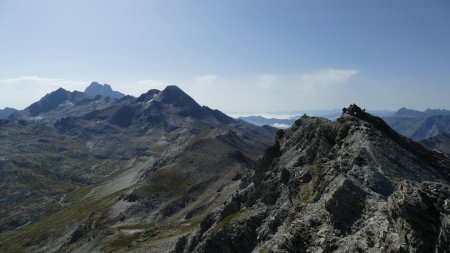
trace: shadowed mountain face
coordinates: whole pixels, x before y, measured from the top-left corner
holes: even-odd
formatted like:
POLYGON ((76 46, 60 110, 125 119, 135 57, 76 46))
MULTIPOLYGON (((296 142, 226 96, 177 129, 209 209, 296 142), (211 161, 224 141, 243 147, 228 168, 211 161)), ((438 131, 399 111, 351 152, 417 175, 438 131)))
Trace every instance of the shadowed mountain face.
POLYGON ((301 117, 290 129, 278 131, 275 144, 266 151, 252 175, 245 178, 240 188, 221 208, 209 213, 202 221, 199 230, 180 238, 174 252, 449 252, 450 218, 449 213, 450 185, 450 159, 439 152, 433 151, 396 133, 382 119, 375 117, 352 105, 334 122, 323 118, 301 117))
POLYGON ((65 91, 61 89, 51 93, 19 114, 0 124, 0 189, 3 194, 0 198, 0 251, 57 252, 125 251, 134 252, 154 250, 164 252, 173 249, 178 237, 194 230, 206 213, 219 206, 237 190, 242 178, 251 171, 259 155, 272 143, 273 129, 258 127, 231 118, 219 111, 201 106, 175 85, 162 90, 151 90, 137 98, 125 97, 119 100, 97 96, 93 98, 83 93, 65 91))
POLYGON ((441 134, 425 139, 421 140, 420 142, 427 146, 431 148, 437 149, 445 153, 449 156, 450 156, 450 134, 441 134))
POLYGON ((418 140, 429 138, 435 136, 442 134, 450 133, 450 115, 440 115, 436 116, 428 117, 421 125, 413 134, 411 138, 418 140))
POLYGON ((87 96, 80 92, 72 92, 62 89, 64 88, 59 88, 59 89, 47 95, 43 98, 37 102, 31 105, 26 109, 30 114, 31 116, 35 117, 42 113, 45 113, 54 110, 59 106, 64 104, 70 107, 74 103, 82 103, 88 100, 87 96))
POLYGON ((126 96, 122 93, 117 91, 113 91, 113 90, 110 85, 106 84, 100 84, 97 82, 93 82, 85 89, 84 93, 88 95, 89 96, 95 97, 96 96, 109 97, 117 99, 120 99, 126 96))

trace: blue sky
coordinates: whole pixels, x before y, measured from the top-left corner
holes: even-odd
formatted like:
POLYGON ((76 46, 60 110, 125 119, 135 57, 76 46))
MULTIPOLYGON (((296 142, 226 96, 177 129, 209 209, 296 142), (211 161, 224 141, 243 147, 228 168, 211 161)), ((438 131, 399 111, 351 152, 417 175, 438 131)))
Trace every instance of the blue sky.
POLYGON ((82 90, 91 80, 110 84, 116 89, 136 96, 151 88, 160 88, 167 84, 179 85, 202 104, 231 113, 264 113, 338 108, 355 102, 369 109, 397 109, 404 106, 412 108, 450 108, 450 1, 383 0, 371 1, 344 0, 340 1, 249 1, 228 1, 200 0, 196 1, 94 0, 0 0, 0 108, 7 106, 22 108, 60 86, 72 90, 82 90))

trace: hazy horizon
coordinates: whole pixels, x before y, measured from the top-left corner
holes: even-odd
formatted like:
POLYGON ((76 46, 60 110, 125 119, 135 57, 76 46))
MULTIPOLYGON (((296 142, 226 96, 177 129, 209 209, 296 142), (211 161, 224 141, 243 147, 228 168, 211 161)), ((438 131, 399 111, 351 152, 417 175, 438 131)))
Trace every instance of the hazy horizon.
POLYGON ((335 2, 317 1, 228 1, 224 2, 196 1, 87 1, 41 1, 0 1, 0 65, 0 108, 11 107, 22 109, 59 87, 69 90, 83 90, 92 81, 109 84, 116 90, 136 96, 153 88, 159 89, 169 84, 177 85, 202 104, 230 114, 250 114, 335 109, 356 103, 369 110, 396 110, 402 107, 421 110, 428 108, 450 108, 450 12, 450 1, 384 1, 368 2, 346 1, 335 2))
MULTIPOLYGON (((302 110, 301 108, 288 111, 279 111, 241 112, 229 112, 223 111, 228 115, 236 118, 248 116, 261 116, 267 118, 288 119, 299 115, 305 113, 311 113, 311 115, 327 115, 327 113, 333 114, 342 110, 342 107, 340 108, 314 109, 302 110)), ((378 109, 366 108, 361 104, 358 105, 362 106, 370 112, 395 112, 402 108, 406 108, 402 107, 391 109, 378 109)), ((43 95, 44 96, 56 90, 56 89, 63 88, 70 91, 75 91, 84 92, 84 88, 88 87, 90 83, 89 83, 82 89, 75 89, 73 90, 67 89, 61 86, 43 95)), ((12 108, 20 110, 24 109, 33 103, 39 101, 33 101, 22 108, 18 107, 14 107, 10 106, 0 107, 0 109, 12 108)), ((429 109, 448 109, 446 108, 412 108, 406 107, 407 109, 422 111, 429 109)), ((163 85, 159 87, 152 87, 155 89, 163 90, 166 86, 163 85)), ((137 97, 147 91, 143 91, 145 92, 134 95, 124 93, 125 95, 129 95, 137 97)), ((114 91, 124 92, 120 90, 115 89, 112 85, 109 84, 114 91)), ((100 82, 94 81, 102 85, 106 85, 100 82)), ((352 103, 342 106, 346 107, 352 103)), ((209 105, 203 104, 201 104, 207 106, 209 105)), ((172 85, 171 83, 167 85, 172 85)))

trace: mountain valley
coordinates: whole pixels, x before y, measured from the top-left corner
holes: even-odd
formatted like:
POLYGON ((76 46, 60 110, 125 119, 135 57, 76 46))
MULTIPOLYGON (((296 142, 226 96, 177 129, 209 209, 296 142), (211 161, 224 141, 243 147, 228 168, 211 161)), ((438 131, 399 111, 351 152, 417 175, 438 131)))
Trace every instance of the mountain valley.
POLYGON ((262 151, 271 144, 274 130, 255 126, 235 120, 218 111, 201 106, 176 86, 169 86, 162 91, 152 90, 138 98, 124 97, 120 100, 98 96, 92 97, 79 92, 70 92, 59 89, 27 108, 12 115, 9 121, 3 121, 0 127, 2 154, 1 166, 2 210, 0 245, 1 251, 64 252, 129 248, 129 243, 135 243, 143 237, 155 241, 145 246, 149 249, 162 241, 165 248, 181 234, 190 230, 206 212, 226 200, 237 187, 241 177, 249 171, 262 151), (169 224, 166 231, 155 231, 162 224, 169 224), (123 235, 134 238, 122 246, 123 235), (188 225, 187 229, 177 230, 176 224, 188 225))

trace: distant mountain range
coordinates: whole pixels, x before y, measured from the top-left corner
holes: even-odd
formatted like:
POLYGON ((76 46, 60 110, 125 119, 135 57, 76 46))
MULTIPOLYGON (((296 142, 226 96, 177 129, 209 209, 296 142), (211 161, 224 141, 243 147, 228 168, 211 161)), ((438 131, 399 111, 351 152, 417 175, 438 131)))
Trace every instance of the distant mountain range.
MULTIPOLYGON (((72 92, 66 90, 62 88, 48 94, 39 101, 31 105, 24 110, 20 111, 7 107, 0 111, 0 119, 6 119, 16 113, 18 113, 12 117, 18 119, 22 119, 25 117, 36 117, 39 115, 46 117, 46 115, 40 115, 49 112, 52 114, 59 113, 54 111, 58 108, 60 116, 66 115, 67 111, 66 109, 73 106, 74 104, 79 105, 86 105, 90 103, 97 108, 109 103, 105 101, 112 101, 107 98, 118 99, 124 98, 126 95, 117 91, 113 91, 110 85, 106 84, 100 84, 97 82, 92 82, 85 90, 84 92, 80 92, 76 91, 72 92)), ((77 107, 81 110, 85 110, 86 108, 77 107)), ((41 118, 35 118, 38 120, 41 118)))
POLYGON ((444 115, 450 115, 450 110, 440 109, 426 109, 425 111, 421 111, 404 108, 401 108, 391 116, 395 117, 399 117, 414 118, 425 118, 433 116, 444 115))
POLYGON ((54 121, 60 118, 71 116, 78 116, 90 111, 107 107, 118 101, 116 98, 104 97, 98 95, 94 97, 90 96, 83 92, 75 91, 71 92, 61 88, 60 88, 46 95, 38 101, 32 104, 23 110, 17 111, 9 117, 13 120, 22 120, 45 121, 54 121))
POLYGON ((424 111, 410 110, 411 109, 402 108, 391 116, 383 118, 393 129, 402 134, 415 140, 419 140, 424 139, 438 135, 448 133, 450 133, 450 110, 444 110, 428 109, 424 111))

